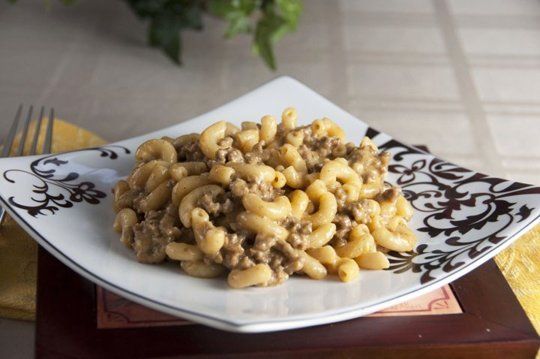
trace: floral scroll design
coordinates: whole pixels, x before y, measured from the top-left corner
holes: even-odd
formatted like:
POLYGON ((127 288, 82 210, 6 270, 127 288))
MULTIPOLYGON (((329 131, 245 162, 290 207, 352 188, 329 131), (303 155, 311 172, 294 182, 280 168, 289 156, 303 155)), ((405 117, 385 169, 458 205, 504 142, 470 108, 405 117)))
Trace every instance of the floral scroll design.
MULTIPOLYGON (((417 246, 416 251, 411 253, 389 252, 390 270, 396 273, 412 272, 421 273, 420 280, 422 284, 429 282, 460 267, 471 260, 487 252, 508 237, 503 232, 512 225, 527 220, 535 209, 522 202, 525 197, 540 195, 540 188, 531 185, 513 182, 481 174, 441 160, 414 148, 391 139, 384 140, 379 149, 389 151, 392 155, 393 163, 389 167, 389 175, 393 182, 401 187, 404 195, 416 210, 422 214, 422 225, 415 230, 428 234, 434 240, 417 246)), ((370 128, 367 134, 372 137, 379 136, 378 132, 370 128)))
MULTIPOLYGON (((33 196, 29 198, 32 204, 24 204, 13 196, 8 199, 9 204, 13 206, 27 211, 28 214, 34 217, 50 214, 53 215, 62 208, 68 208, 73 207, 74 203, 85 202, 91 204, 99 204, 101 199, 106 197, 106 193, 96 188, 94 183, 88 181, 76 182, 80 175, 79 173, 73 172, 58 174, 58 169, 69 164, 69 161, 62 159, 68 153, 48 155, 37 159, 30 164, 29 170, 12 169, 4 172, 3 177, 9 183, 16 183, 14 176, 15 173, 22 173, 33 177, 37 180, 32 189, 33 196)), ((81 151, 94 151, 98 152, 100 157, 107 158, 114 160, 119 157, 118 151, 129 154, 130 150, 121 146, 111 145, 111 146, 91 148, 81 151)))

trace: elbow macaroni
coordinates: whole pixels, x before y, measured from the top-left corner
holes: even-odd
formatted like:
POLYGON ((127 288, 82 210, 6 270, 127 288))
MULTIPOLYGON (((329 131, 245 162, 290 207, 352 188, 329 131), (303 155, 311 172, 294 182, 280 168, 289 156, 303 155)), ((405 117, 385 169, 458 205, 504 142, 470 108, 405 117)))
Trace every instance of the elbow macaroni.
POLYGON ((224 121, 220 121, 212 125, 202 132, 198 140, 201 151, 203 152, 205 156, 211 159, 214 159, 217 151, 221 148, 219 141, 223 139, 227 136, 231 136, 238 132, 238 129, 233 125, 224 121))
POLYGON ((262 165, 239 163, 230 162, 225 164, 235 170, 239 177, 243 178, 249 181, 260 182, 266 182, 270 183, 274 180, 275 176, 275 170, 271 167, 266 165, 262 165))
POLYGON ((113 190, 116 215, 113 226, 126 246, 133 249, 141 262, 155 263, 167 259, 180 262, 180 266, 186 274, 201 278, 215 278, 228 271, 227 280, 231 288, 276 285, 295 273, 302 273, 310 278, 320 280, 333 273, 343 282, 352 282, 360 276, 360 269, 378 270, 390 267, 385 251, 412 251, 416 244, 416 236, 407 224, 413 215, 413 207, 396 187, 389 186, 384 180, 390 157, 385 153, 379 153, 376 145, 366 136, 358 146, 345 143, 345 132, 328 118, 319 119, 307 126, 297 126, 298 114, 293 107, 282 111, 280 125, 271 114, 261 118, 260 124, 250 121, 243 122, 240 129, 225 121, 214 123, 199 134, 195 133, 146 141, 135 151, 136 165, 129 177, 118 182, 113 190))
POLYGON ((287 167, 291 166, 297 171, 303 173, 307 173, 307 168, 305 160, 301 156, 298 151, 293 145, 289 144, 284 144, 280 149, 280 153, 283 165, 287 167))
POLYGON ((254 266, 247 269, 241 270, 233 270, 229 273, 228 278, 228 284, 233 288, 242 288, 257 285, 263 285, 269 281, 270 281, 272 275, 272 271, 270 267, 266 264, 258 264, 254 266))
POLYGON ((162 160, 172 164, 177 162, 177 153, 174 145, 167 141, 163 139, 153 139, 148 141, 147 141, 140 146, 136 152, 135 156, 137 161, 144 161, 144 162, 155 159, 158 160, 162 160))
POLYGON ((273 141, 277 132, 277 124, 275 118, 272 116, 267 115, 262 118, 261 121, 260 135, 259 136, 262 141, 265 141, 265 143, 269 143, 273 141))
POLYGON ((236 139, 238 143, 239 148, 244 152, 248 152, 252 150, 255 145, 259 142, 259 129, 247 129, 241 131, 236 134, 236 139))
POLYGON ((242 198, 242 202, 246 210, 253 213, 263 217, 266 217, 273 220, 280 220, 284 219, 289 216, 292 210, 291 204, 289 200, 286 196, 281 196, 277 198, 272 202, 265 201, 255 194, 249 193, 242 198))

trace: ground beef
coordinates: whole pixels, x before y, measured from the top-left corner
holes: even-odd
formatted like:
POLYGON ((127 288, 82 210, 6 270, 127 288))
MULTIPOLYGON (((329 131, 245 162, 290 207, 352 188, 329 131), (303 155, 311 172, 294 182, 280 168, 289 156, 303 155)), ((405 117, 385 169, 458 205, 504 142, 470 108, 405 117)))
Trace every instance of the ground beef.
POLYGON ((338 247, 343 246, 347 241, 350 232, 353 226, 353 224, 349 216, 342 214, 337 214, 332 222, 336 224, 336 233, 333 239, 333 244, 338 247))
POLYGON ((217 143, 220 148, 216 153, 216 157, 212 160, 207 160, 207 164, 210 169, 216 163, 222 164, 229 162, 241 163, 245 163, 243 152, 233 147, 233 137, 225 137, 217 143))
POLYGON ((234 208, 234 204, 231 199, 231 194, 226 194, 218 195, 215 199, 211 194, 207 193, 202 196, 197 202, 197 206, 202 208, 211 216, 215 217, 232 212, 234 208))
POLYGON ((253 258, 254 262, 259 263, 269 263, 271 259, 269 254, 276 243, 276 238, 271 236, 256 235, 254 243, 252 247, 248 249, 248 255, 253 258))
POLYGON ((342 212, 347 209, 347 202, 346 204, 347 197, 347 193, 340 187, 338 187, 335 192, 334 194, 337 202, 338 208, 338 212, 342 212))
POLYGON ((217 142, 219 143, 217 143, 220 148, 232 148, 233 146, 234 140, 231 136, 227 136, 222 139, 217 142))
POLYGON ((328 137, 324 136, 323 138, 317 139, 311 147, 316 150, 320 158, 324 158, 333 159, 343 156, 345 153, 345 148, 341 141, 338 137, 328 137))
POLYGON ((227 155, 227 162, 237 162, 239 163, 244 162, 244 154, 239 150, 235 149, 230 151, 229 152, 227 155))
POLYGON ((134 238, 133 247, 138 261, 144 263, 158 263, 163 262, 166 256, 165 249, 166 245, 174 240, 174 236, 171 236, 164 233, 161 228, 161 221, 166 214, 166 210, 160 211, 151 211, 146 214, 146 218, 142 222, 138 223, 134 226, 134 238))
POLYGON ((262 261, 264 261, 261 256, 263 252, 264 253, 268 252, 276 243, 276 238, 272 236, 257 235, 254 242, 253 247, 256 251, 262 253, 256 255, 256 259, 262 261))
POLYGON ((387 152, 377 153, 377 151, 367 145, 366 147, 362 147, 353 149, 348 156, 349 161, 357 171, 364 183, 370 183, 381 178, 386 175, 388 163, 390 159, 390 154, 387 152))
POLYGON ((265 284, 269 286, 277 285, 283 282, 289 278, 289 275, 281 264, 282 263, 272 263, 274 262, 270 263, 270 267, 273 269, 272 276, 268 283, 265 284))
POLYGON ((141 208, 141 201, 146 197, 146 193, 142 190, 136 190, 135 189, 131 190, 133 193, 133 203, 132 207, 137 213, 141 214, 144 212, 141 208))
POLYGON ((370 221, 370 214, 368 210, 367 203, 367 201, 363 200, 362 200, 351 204, 350 208, 351 212, 351 213, 356 221, 359 223, 366 224, 370 221))
POLYGON ((241 259, 245 256, 244 253, 245 252, 242 244, 245 240, 245 236, 239 235, 235 233, 231 233, 226 235, 225 242, 223 248, 221 249, 221 253, 223 257, 223 260, 222 264, 226 267, 230 269, 237 268, 239 264, 241 259))
POLYGON ((305 160, 307 168, 309 173, 315 172, 319 172, 322 167, 322 164, 320 160, 320 156, 317 151, 313 151, 304 144, 298 148, 298 151, 302 158, 305 160))
POLYGON ((254 193, 261 197, 264 201, 273 201, 277 197, 283 194, 285 192, 281 189, 277 189, 272 186, 271 183, 261 182, 259 183, 253 183, 249 185, 249 192, 254 193))
POLYGON ((386 189, 376 197, 379 202, 392 202, 396 201, 400 193, 399 189, 395 187, 391 187, 391 188, 386 189))
POLYGON ((264 141, 260 141, 253 147, 252 151, 246 154, 245 155, 245 159, 246 163, 253 164, 261 164, 268 160, 270 156, 271 151, 265 149, 262 147, 266 144, 265 143, 264 141))
POLYGON ((136 202, 140 202, 141 199, 144 198, 144 193, 141 192, 143 191, 133 189, 129 189, 129 190, 120 195, 118 199, 115 203, 115 210, 119 211, 120 210, 124 208, 130 208, 134 207, 134 203, 136 202))
POLYGON ((280 264, 284 270, 286 274, 291 274, 302 269, 304 263, 304 259, 299 256, 294 248, 288 242, 278 241, 275 247, 281 254, 284 257, 280 264))
MULTIPOLYGON (((230 269, 246 269, 260 263, 268 264, 273 269, 273 275, 270 281, 265 285, 273 285, 278 284, 287 279, 289 275, 300 270, 303 266, 303 258, 299 257, 294 247, 289 243, 285 241, 277 241, 275 237, 260 235, 253 237, 253 235, 239 236, 236 234, 228 234, 225 244, 221 251, 222 257, 222 264, 230 269)), ((312 229, 302 229, 298 226, 297 234, 302 235, 312 229)))
POLYGON ((283 190, 274 188, 270 183, 262 182, 247 182, 242 179, 235 179, 230 183, 230 187, 231 192, 234 197, 241 198, 247 194, 252 193, 260 196, 263 200, 270 201, 274 200, 275 198, 283 193, 283 190))
POLYGON ((307 249, 309 244, 308 239, 309 236, 312 232, 312 223, 308 221, 299 219, 295 217, 290 216, 283 223, 284 227, 288 229, 290 234, 287 240, 290 245, 294 248, 303 250, 307 249))
POLYGON ((163 216, 159 222, 160 232, 165 236, 173 240, 177 240, 181 237, 182 233, 179 228, 180 224, 178 213, 178 207, 170 203, 163 212, 163 216))
POLYGON ((204 161, 205 157, 200 148, 198 142, 191 142, 178 146, 177 151, 178 161, 204 161))
MULTIPOLYGON (((272 277, 266 285, 276 285, 286 280, 292 273, 299 271, 303 268, 304 262, 303 258, 298 255, 293 247, 288 242, 278 241, 269 250, 257 252, 257 263, 265 263, 269 265, 273 272, 272 277)), ((254 247, 249 251, 254 251, 254 247)))
POLYGON ((209 161, 208 166, 209 164, 209 169, 215 163, 225 163, 229 162, 242 163, 244 162, 244 157, 241 151, 237 149, 233 148, 228 148, 224 149, 221 149, 216 152, 216 157, 214 161, 209 161))
POLYGON ((354 143, 350 142, 349 142, 345 144, 346 153, 345 157, 348 158, 349 158, 351 154, 354 150, 356 147, 354 143))

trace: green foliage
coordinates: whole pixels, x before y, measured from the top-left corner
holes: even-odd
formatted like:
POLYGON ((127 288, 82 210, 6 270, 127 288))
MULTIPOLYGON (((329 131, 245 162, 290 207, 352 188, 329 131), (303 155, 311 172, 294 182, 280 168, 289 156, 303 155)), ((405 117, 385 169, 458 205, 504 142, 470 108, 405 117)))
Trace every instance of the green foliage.
POLYGON ((203 26, 202 16, 205 12, 225 20, 228 24, 225 34, 226 39, 241 34, 253 34, 252 50, 262 58, 271 69, 276 70, 276 63, 273 49, 276 42, 286 34, 295 30, 302 10, 301 0, 155 0, 125 0, 128 4, 140 18, 150 20, 148 38, 150 45, 159 48, 171 59, 177 63, 181 64, 181 32, 187 29, 201 30, 203 26))
POLYGON ((186 29, 202 30, 202 2, 195 0, 125 0, 138 16, 143 19, 149 19, 148 36, 148 41, 150 45, 161 49, 170 59, 179 64, 181 63, 181 41, 180 32, 186 29))
POLYGON ((250 17, 259 6, 260 1, 250 0, 237 0, 233 1, 221 0, 210 0, 208 3, 208 11, 214 15, 224 19, 228 22, 228 27, 226 31, 225 36, 229 38, 242 33, 248 33, 252 32, 253 28, 250 17))
MULTIPOLYGON (((181 64, 182 49, 181 44, 181 32, 185 30, 203 30, 203 14, 207 13, 225 20, 228 24, 225 34, 226 39, 241 34, 251 34, 253 38, 252 49, 254 53, 258 54, 271 69, 276 70, 276 62, 273 48, 276 42, 280 40, 284 35, 295 30, 302 10, 301 0, 124 0, 140 19, 149 21, 148 32, 148 41, 151 46, 161 49, 174 63, 181 64)), ((72 4, 76 0, 58 0, 66 5, 72 4)), ((14 3, 18 0, 7 0, 14 3)))
POLYGON ((208 8, 211 13, 228 21, 229 26, 226 32, 226 37, 230 37, 242 33, 253 33, 254 38, 252 46, 253 51, 260 56, 271 69, 276 69, 276 63, 273 48, 276 42, 280 39, 287 33, 295 30, 302 10, 302 5, 300 0, 210 0, 208 8))

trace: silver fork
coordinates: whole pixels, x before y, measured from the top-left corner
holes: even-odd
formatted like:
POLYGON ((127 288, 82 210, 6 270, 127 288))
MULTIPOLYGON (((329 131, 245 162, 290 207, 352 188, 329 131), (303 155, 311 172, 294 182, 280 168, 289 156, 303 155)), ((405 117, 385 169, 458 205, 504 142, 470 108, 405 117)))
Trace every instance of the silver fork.
MULTIPOLYGON (((22 103, 18 109, 8 134, 3 143, 3 148, 0 157, 9 157, 12 152, 15 152, 15 156, 22 156, 24 153, 25 146, 29 136, 30 121, 32 120, 33 106, 30 106, 22 125, 22 130, 18 148, 13 148, 15 138, 17 134, 23 107, 22 103)), ((42 105, 36 124, 32 138, 31 147, 29 153, 26 155, 33 155, 37 154, 39 137, 44 117, 45 109, 42 105)), ((47 120, 46 135, 42 150, 42 153, 51 153, 52 137, 54 122, 54 109, 51 107, 49 114, 49 122, 47 120)), ((5 210, 0 207, 0 229, 5 217, 5 210)))

